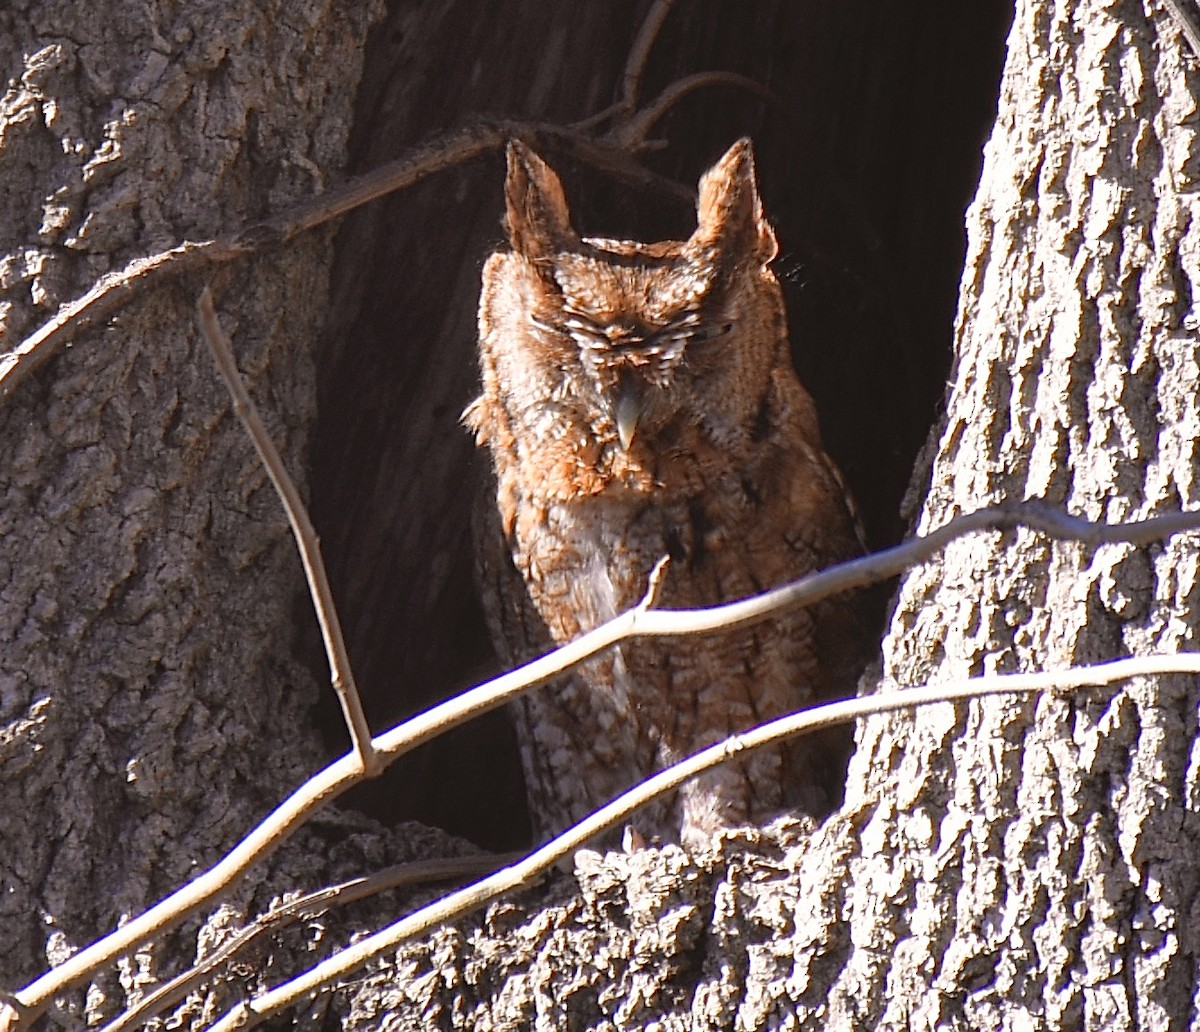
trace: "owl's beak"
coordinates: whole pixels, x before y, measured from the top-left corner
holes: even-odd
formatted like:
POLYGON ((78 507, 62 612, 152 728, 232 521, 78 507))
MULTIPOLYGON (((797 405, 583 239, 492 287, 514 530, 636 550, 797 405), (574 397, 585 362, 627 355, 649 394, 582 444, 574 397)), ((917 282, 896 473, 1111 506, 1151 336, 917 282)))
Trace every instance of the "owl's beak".
POLYGON ((626 373, 620 378, 613 414, 622 448, 627 451, 632 443, 642 412, 641 390, 633 375, 626 373))

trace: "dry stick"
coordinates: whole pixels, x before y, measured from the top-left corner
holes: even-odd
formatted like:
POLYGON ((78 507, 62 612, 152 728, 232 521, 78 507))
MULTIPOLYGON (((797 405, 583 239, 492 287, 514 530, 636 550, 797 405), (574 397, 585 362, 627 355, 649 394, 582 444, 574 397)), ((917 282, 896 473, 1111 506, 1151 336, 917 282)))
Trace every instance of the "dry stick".
POLYGON ((372 874, 320 889, 284 903, 263 914, 227 940, 198 964, 158 987, 134 1006, 97 1031, 100 1032, 127 1032, 161 1013, 267 933, 280 931, 300 920, 312 919, 334 907, 345 905, 391 889, 467 877, 476 877, 521 858, 522 853, 506 853, 437 858, 394 865, 372 874))
POLYGON ((440 135, 408 152, 405 156, 360 176, 344 186, 315 197, 276 216, 243 229, 233 239, 256 248, 287 241, 304 232, 396 190, 407 187, 425 177, 504 146, 509 139, 518 138, 536 148, 560 154, 591 165, 640 188, 662 192, 689 203, 695 198, 692 191, 643 167, 611 141, 594 138, 576 129, 547 123, 480 119, 464 128, 440 135))
MULTIPOLYGON (((811 605, 830 595, 884 581, 931 557, 956 538, 974 531, 1005 531, 1023 525, 1060 539, 1073 539, 1092 545, 1111 543, 1143 544, 1181 532, 1200 530, 1200 511, 1177 513, 1118 524, 1099 524, 1052 511, 1037 503, 1002 503, 957 517, 936 530, 876 554, 836 566, 755 598, 707 609, 688 611, 651 610, 643 603, 551 653, 442 704, 379 736, 372 744, 385 765, 452 728, 493 709, 619 642, 641 636, 672 636, 704 632, 759 621, 786 607, 811 605)), ((7 998, 8 1013, 0 1007, 0 1032, 21 1028, 41 1014, 54 997, 167 928, 174 927, 216 897, 253 864, 269 856, 316 811, 360 781, 358 758, 351 754, 327 766, 289 796, 217 864, 152 907, 7 998)))
POLYGON ((578 131, 553 125, 515 121, 481 121, 436 137, 402 157, 283 212, 216 239, 187 242, 155 255, 134 259, 123 269, 105 275, 81 297, 62 306, 55 316, 11 350, 0 356, 0 400, 9 395, 37 368, 85 328, 107 318, 144 293, 190 271, 212 267, 258 254, 381 196, 411 186, 427 176, 501 147, 509 138, 517 137, 545 150, 554 151, 593 165, 643 189, 652 189, 689 203, 695 198, 689 189, 645 169, 610 142, 598 141, 578 131))
POLYGON ((370 778, 381 772, 383 767, 371 744, 371 735, 354 678, 316 533, 298 491, 241 379, 235 360, 214 309, 210 289, 206 286, 200 295, 197 306, 201 328, 232 397, 234 410, 249 434, 284 508, 300 557, 319 624, 329 665, 331 682, 341 707, 353 750, 361 762, 363 775, 370 778))
POLYGON ((1182 673, 1200 674, 1200 652, 1125 659, 1092 666, 1029 674, 1001 674, 834 703, 778 719, 710 747, 644 781, 514 865, 438 901, 352 945, 298 977, 237 1006, 210 1028, 210 1032, 250 1028, 295 1004, 310 993, 334 983, 391 948, 468 913, 507 892, 517 889, 599 834, 629 817, 633 812, 687 780, 742 753, 776 741, 867 716, 934 704, 1000 694, 1024 694, 1055 690, 1073 690, 1143 676, 1182 673))
POLYGON ((648 132, 680 99, 689 93, 701 88, 714 85, 731 85, 746 89, 770 101, 776 100, 774 94, 756 80, 737 73, 718 71, 691 74, 671 84, 643 109, 612 130, 608 137, 621 147, 635 149, 643 143, 648 132))
POLYGON ((673 5, 674 0, 654 0, 631 46, 622 75, 620 110, 630 114, 636 110, 641 79, 648 61, 650 51, 657 38, 663 24, 673 5))

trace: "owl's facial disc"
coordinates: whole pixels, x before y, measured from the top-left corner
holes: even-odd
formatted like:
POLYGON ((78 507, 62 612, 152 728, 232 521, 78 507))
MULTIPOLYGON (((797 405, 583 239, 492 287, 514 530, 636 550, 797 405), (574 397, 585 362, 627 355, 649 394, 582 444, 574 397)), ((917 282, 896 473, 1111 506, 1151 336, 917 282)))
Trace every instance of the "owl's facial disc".
POLYGON ((670 314, 649 314, 637 309, 628 314, 620 311, 592 312, 573 299, 565 299, 557 313, 529 313, 530 326, 540 334, 572 342, 596 392, 594 398, 615 430, 621 448, 628 452, 639 432, 644 434, 653 414, 655 425, 670 417, 669 390, 677 379, 689 348, 706 348, 709 343, 728 336, 734 324, 719 312, 704 316, 697 307, 678 308, 670 314))

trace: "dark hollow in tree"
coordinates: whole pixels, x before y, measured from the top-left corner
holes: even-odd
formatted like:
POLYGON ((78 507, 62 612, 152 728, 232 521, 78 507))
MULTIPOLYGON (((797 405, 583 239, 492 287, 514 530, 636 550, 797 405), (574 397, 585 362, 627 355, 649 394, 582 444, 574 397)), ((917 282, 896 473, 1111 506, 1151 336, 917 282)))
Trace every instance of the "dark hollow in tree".
MULTIPOLYGON (((844 470, 864 512, 872 545, 894 542, 904 527, 898 511, 913 463, 942 402, 964 242, 962 214, 977 182, 982 144, 990 127, 1011 4, 991 0, 971 5, 728 3, 703 0, 671 11, 649 58, 641 93, 647 99, 684 74, 713 69, 741 72, 768 87, 775 102, 729 86, 705 88, 684 98, 650 135, 670 142, 644 159, 656 171, 688 185, 740 135, 753 137, 764 199, 782 246, 776 268, 785 289, 795 365, 816 400, 826 445, 844 470)), ((319 414, 312 446, 312 499, 356 671, 376 731, 495 671, 471 577, 469 510, 480 461, 458 416, 476 388, 473 354, 480 265, 502 238, 502 155, 452 170, 348 218, 339 232, 328 333, 319 360, 319 414)), ((481 115, 570 123, 611 103, 632 38, 649 5, 625 0, 596 9, 532 1, 450 7, 443 18, 415 20, 397 3, 371 37, 351 153, 351 172, 372 168, 429 135, 481 115)), ((504 713, 496 713, 428 747, 352 797, 352 802, 385 819, 418 818, 499 848, 527 838, 515 745, 504 713)), ((635 191, 591 169, 558 160, 573 210, 584 234, 649 240, 686 237, 694 213, 678 200, 635 191)), ((330 704, 331 748, 342 748, 337 716, 330 704)), ((874 621, 882 624, 883 597, 874 601, 874 621)))

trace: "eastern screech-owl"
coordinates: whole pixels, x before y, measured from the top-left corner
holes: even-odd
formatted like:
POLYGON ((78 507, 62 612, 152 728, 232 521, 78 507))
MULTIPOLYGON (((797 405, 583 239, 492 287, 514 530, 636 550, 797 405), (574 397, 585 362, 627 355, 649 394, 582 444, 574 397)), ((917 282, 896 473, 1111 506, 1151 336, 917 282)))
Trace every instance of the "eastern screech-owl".
MULTIPOLYGON (((699 182, 698 227, 687 242, 642 243, 580 237, 573 228, 560 179, 522 143, 509 144, 506 188, 509 250, 492 255, 485 265, 479 319, 482 392, 464 418, 490 452, 496 478, 477 532, 484 606, 502 658, 513 665, 572 639, 640 601, 659 558, 670 556, 656 605, 663 608, 701 607, 744 598, 860 552, 850 502, 840 476, 821 445, 814 405, 791 368, 781 289, 769 267, 778 247, 761 211, 749 140, 740 140, 699 182)), ((519 701, 515 714, 532 814, 539 833, 556 833, 658 769, 739 731, 848 689, 853 617, 841 602, 713 636, 629 642, 519 701)), ((824 779, 831 761, 803 742, 748 755, 682 787, 677 796, 635 817, 638 830, 695 846, 722 828, 764 819, 792 805, 812 812, 826 805, 824 779)))

